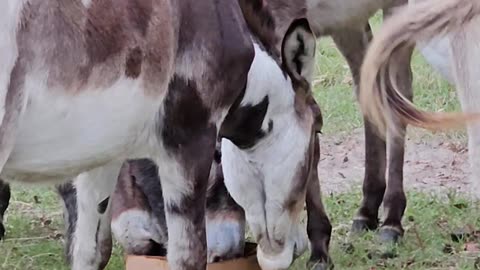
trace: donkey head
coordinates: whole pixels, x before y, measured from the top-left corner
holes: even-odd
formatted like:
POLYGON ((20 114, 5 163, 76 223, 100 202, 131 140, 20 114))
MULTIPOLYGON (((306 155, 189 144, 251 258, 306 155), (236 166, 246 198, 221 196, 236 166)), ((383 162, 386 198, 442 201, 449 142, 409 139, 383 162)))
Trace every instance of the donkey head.
MULTIPOLYGON (((128 254, 160 256, 166 255, 166 249, 168 238, 161 184, 158 174, 158 168, 152 160, 147 159, 127 160, 122 167, 115 190, 111 197, 112 213, 112 231, 115 238, 128 254)), ((214 262, 243 256, 244 248, 245 220, 243 209, 235 203, 225 188, 221 164, 220 142, 218 143, 211 169, 207 194, 206 224, 208 255, 208 262, 214 262)))
POLYGON ((249 72, 245 93, 231 109, 224 122, 220 134, 224 138, 222 142, 222 160, 225 182, 228 190, 236 202, 243 207, 250 229, 259 245, 257 256, 263 270, 287 269, 293 261, 294 255, 299 255, 305 251, 308 245, 308 241, 305 228, 301 224, 301 214, 305 200, 306 188, 308 175, 313 166, 313 150, 314 140, 322 125, 320 110, 311 94, 310 84, 313 70, 316 44, 314 36, 306 19, 298 19, 291 24, 283 40, 281 53, 275 52, 275 46, 271 44, 263 44, 255 40, 273 40, 266 38, 257 38, 253 35, 255 56, 249 72))

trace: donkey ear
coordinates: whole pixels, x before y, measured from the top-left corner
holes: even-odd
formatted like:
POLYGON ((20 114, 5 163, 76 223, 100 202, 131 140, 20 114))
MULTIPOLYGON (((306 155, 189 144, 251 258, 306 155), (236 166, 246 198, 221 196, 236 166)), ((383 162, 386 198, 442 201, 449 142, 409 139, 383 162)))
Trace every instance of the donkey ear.
POLYGON ((316 39, 308 21, 306 18, 301 18, 293 21, 286 33, 282 43, 282 62, 287 72, 293 80, 301 81, 306 80, 310 83, 313 76, 316 46, 316 39))

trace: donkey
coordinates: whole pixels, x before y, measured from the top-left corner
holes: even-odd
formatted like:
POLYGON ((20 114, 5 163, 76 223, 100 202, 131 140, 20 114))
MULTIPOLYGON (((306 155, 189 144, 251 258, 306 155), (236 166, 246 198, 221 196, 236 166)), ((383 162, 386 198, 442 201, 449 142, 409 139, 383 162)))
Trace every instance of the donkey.
POLYGON ((162 187, 168 231, 168 260, 173 270, 206 269, 205 200, 209 174, 217 137, 222 138, 222 162, 226 186, 233 198, 245 211, 246 219, 259 245, 257 256, 263 269, 286 269, 293 260, 294 253, 301 254, 307 247, 306 234, 301 226, 299 217, 305 198, 308 176, 312 167, 318 106, 311 96, 310 83, 315 53, 315 37, 306 19, 293 20, 283 37, 281 50, 275 49, 276 37, 268 27, 274 23, 273 18, 258 0, 247 1, 99 0, 95 1, 49 0, 7 0, 0 4, 4 13, 0 17, 0 83, 4 110, 0 128, 0 177, 10 181, 63 183, 73 177, 79 211, 73 239, 72 269, 99 269, 102 264, 96 250, 103 250, 109 234, 111 207, 106 202, 105 213, 100 213, 96 207, 111 195, 120 168, 125 159, 148 158, 157 163, 162 187))
MULTIPOLYGON (((299 16, 306 16, 310 22, 316 37, 331 36, 340 51, 347 61, 353 78, 355 92, 358 98, 360 78, 360 68, 367 48, 373 36, 368 21, 379 9, 383 9, 384 18, 389 17, 397 7, 407 4, 408 0, 270 0, 266 3, 271 7, 277 22, 276 33, 282 37, 292 20, 299 16)), ((358 232, 377 229, 379 225, 378 212, 382 201, 385 209, 385 216, 379 232, 380 238, 386 241, 396 241, 404 232, 401 221, 406 205, 406 198, 403 188, 404 136, 400 134, 389 134, 386 140, 375 132, 374 126, 369 121, 364 121, 365 133, 365 174, 363 184, 363 199, 353 221, 352 232, 358 232), (386 183, 387 161, 388 160, 388 186, 386 183), (387 157, 387 143, 390 151, 387 157)), ((412 79, 410 63, 410 57, 415 46, 411 46, 402 51, 397 76, 403 92, 408 98, 412 98, 412 79)), ((405 129, 404 125, 399 127, 405 129)))
POLYGON ((467 121, 467 126, 469 142, 469 156, 472 172, 473 195, 478 196, 480 172, 480 127, 478 122, 469 122, 478 118, 480 94, 477 90, 480 86, 478 78, 480 73, 476 60, 480 58, 480 2, 473 0, 423 0, 401 10, 386 23, 372 43, 369 49, 362 68, 360 104, 365 115, 383 132, 388 125, 390 133, 399 133, 404 131, 393 124, 394 119, 400 119, 402 123, 429 129, 436 129, 455 126, 467 121), (398 54, 406 47, 417 42, 423 44, 439 38, 444 38, 449 41, 452 76, 460 98, 462 109, 466 114, 456 113, 431 113, 419 110, 406 98, 398 87, 398 54), (375 84, 378 77, 381 83, 378 89, 375 84))
MULTIPOLYGON (((157 165, 148 159, 139 159, 125 162, 122 166, 115 189, 109 200, 105 200, 98 205, 98 212, 105 212, 108 201, 112 208, 112 233, 127 254, 138 255, 163 256, 167 255, 166 246, 168 237, 161 186, 157 173, 157 165)), ((242 256, 244 248, 245 222, 244 211, 231 197, 225 187, 221 165, 221 152, 219 147, 215 151, 207 192, 206 222, 208 255, 207 262, 216 262, 242 256)), ((322 203, 317 171, 312 169, 309 178, 306 198, 307 214, 307 226, 311 249, 311 257, 307 265, 308 269, 327 269, 334 266, 328 253, 331 231, 331 225, 322 203)), ((57 186, 58 193, 63 200, 66 231, 66 259, 72 263, 72 255, 73 233, 76 226, 78 211, 75 186, 70 182, 57 186)), ((9 185, 5 182, 1 182, 0 197, 3 207, 0 209, 5 210, 8 205, 10 194, 9 185)), ((111 239, 107 239, 104 246, 103 250, 97 250, 102 258, 102 266, 107 265, 111 254, 111 239)), ((319 144, 317 139, 315 145, 314 164, 318 164, 319 158, 319 144)))
MULTIPOLYGON (((151 160, 143 159, 126 162, 120 173, 116 189, 111 198, 112 210, 112 230, 115 237, 129 254, 146 255, 166 255, 165 247, 168 237, 160 182, 156 173, 156 166, 151 160)), ((245 236, 245 218, 243 209, 236 204, 225 187, 221 162, 221 154, 220 149, 216 149, 210 174, 209 185, 207 192, 206 226, 207 232, 208 262, 215 262, 242 256, 244 252, 245 236)), ((306 197, 308 218, 307 227, 312 249, 311 259, 308 264, 308 269, 327 269, 331 261, 328 254, 331 226, 319 196, 320 192, 318 176, 312 169, 308 181, 308 189, 306 197)), ((315 143, 314 164, 318 164, 319 156, 319 144, 315 143)))
POLYGON ((437 37, 427 42, 421 42, 417 43, 417 47, 427 63, 431 65, 442 77, 444 79, 452 85, 456 84, 455 83, 452 67, 453 65, 451 59, 450 36, 449 35, 445 36, 437 37))
MULTIPOLYGON (((268 3, 272 8, 279 22, 276 32, 282 34, 294 17, 306 15, 317 37, 328 36, 332 37, 337 47, 346 59, 353 77, 355 92, 358 98, 360 78, 360 67, 368 45, 373 36, 367 20, 382 7, 384 14, 384 18, 388 18, 396 8, 407 4, 408 0, 363 0, 359 1, 347 0, 336 1, 332 0, 270 0, 268 3)), ((390 150, 388 154, 388 185, 386 185, 386 170, 387 158, 385 137, 377 135, 372 124, 364 117, 365 133, 365 175, 363 185, 363 200, 353 222, 352 231, 359 232, 368 229, 372 230, 378 228, 378 210, 383 200, 385 211, 385 217, 379 233, 381 238, 385 241, 396 241, 404 234, 401 222, 406 205, 406 199, 403 186, 404 133, 396 133, 388 134, 386 141, 389 145, 390 150)), ((419 43, 417 46, 430 64, 451 83, 452 79, 448 54, 439 54, 448 51, 448 40, 442 37, 438 37, 429 43, 419 43)), ((414 46, 410 44, 398 53, 398 70, 396 74, 399 88, 406 97, 411 100, 413 96, 410 61, 414 46)), ((394 125, 404 131, 404 126, 395 121, 394 125)))
MULTIPOLYGON (((112 217, 111 227, 113 235, 127 254, 166 256, 167 230, 164 205, 161 186, 156 164, 148 159, 139 159, 125 162, 122 166, 114 192, 109 199, 98 205, 98 212, 105 212, 108 201, 111 205, 112 217)), ((245 220, 243 209, 235 203, 228 193, 223 182, 223 176, 220 164, 220 152, 215 149, 215 156, 210 174, 209 185, 207 192, 206 226, 207 232, 208 262, 212 262, 242 256, 244 248, 245 220)), ((68 261, 72 261, 72 254, 73 232, 76 224, 78 213, 78 207, 76 201, 76 191, 72 182, 60 185, 57 189, 64 203, 64 216, 66 227, 66 253, 68 261)), ((102 265, 106 265, 109 260, 112 240, 108 238, 104 249, 109 252, 101 252, 102 260, 102 265)))
MULTIPOLYGON (((116 188, 111 197, 112 211, 112 231, 114 236, 128 254, 166 256, 167 230, 161 185, 156 172, 157 165, 147 158, 125 162, 121 169, 116 188)), ((216 149, 211 169, 207 193, 206 226, 207 232, 208 262, 215 262, 242 256, 244 252, 245 234, 245 217, 243 209, 232 199, 225 187, 220 160, 221 156, 220 150, 216 149)))
POLYGON ((2 240, 5 234, 5 228, 3 222, 4 216, 9 204, 10 196, 11 196, 10 191, 10 186, 5 182, 0 180, 0 240, 2 240))

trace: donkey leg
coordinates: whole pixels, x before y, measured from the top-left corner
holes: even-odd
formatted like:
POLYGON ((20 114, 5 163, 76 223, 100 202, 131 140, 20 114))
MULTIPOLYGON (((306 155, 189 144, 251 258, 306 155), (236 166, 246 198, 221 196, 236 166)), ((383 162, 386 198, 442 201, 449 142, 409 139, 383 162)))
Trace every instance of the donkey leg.
MULTIPOLYGON (((384 198, 384 221, 379 231, 380 239, 385 242, 395 242, 402 236, 404 231, 401 222, 406 206, 406 197, 403 186, 403 174, 404 148, 405 136, 393 136, 388 133, 389 160, 388 181, 387 189, 384 198)), ((398 123, 396 124, 403 130, 405 130, 405 125, 398 123)))
MULTIPOLYGON (((480 199, 480 123, 470 123, 467 125, 468 141, 468 152, 470 168, 469 184, 470 184, 469 194, 468 195, 475 199, 480 199)), ((462 110, 465 112, 476 112, 480 111, 480 107, 479 104, 473 104, 480 100, 480 92, 474 89, 479 89, 477 87, 471 89, 467 89, 468 93, 468 101, 462 98, 461 97, 462 110)), ((472 85, 478 84, 480 83, 474 81, 472 85)))
MULTIPOLYGON (((478 113, 480 110, 480 91, 478 91, 480 85, 480 81, 478 80, 479 70, 477 63, 480 58, 480 52, 478 49, 478 43, 473 41, 480 40, 480 31, 477 26, 480 24, 480 18, 476 18, 474 21, 450 37, 456 42, 451 42, 452 62, 452 70, 454 73, 457 91, 463 112, 468 113, 478 113)), ((468 140, 468 152, 471 171, 470 179, 470 195, 475 199, 480 199, 480 123, 477 121, 473 121, 467 124, 468 140)))
POLYGON ((5 182, 1 180, 0 181, 0 240, 4 238, 5 232, 5 228, 3 224, 3 218, 6 211, 8 207, 10 198, 10 185, 5 182))
POLYGON ((315 142, 314 167, 309 176, 306 198, 307 214, 307 232, 311 245, 311 256, 307 265, 307 269, 316 270, 324 270, 333 268, 333 264, 329 255, 329 246, 332 228, 330 221, 327 215, 322 202, 321 195, 320 184, 318 176, 318 164, 320 153, 319 141, 318 138, 315 142))
MULTIPOLYGON (((389 159, 388 167, 388 183, 386 192, 383 200, 384 208, 384 214, 385 218, 379 233, 383 241, 389 242, 391 241, 396 242, 399 237, 403 236, 403 230, 401 222, 406 206, 407 201, 403 185, 403 172, 405 145, 405 136, 406 126, 396 120, 396 124, 402 132, 398 135, 387 134, 388 147, 389 151, 388 155, 389 159)), ((412 76, 410 69, 410 58, 413 51, 413 47, 402 53, 403 57, 399 57, 398 61, 403 62, 401 66, 403 79, 399 81, 403 90, 403 95, 412 101, 413 93, 411 88, 412 76)))
POLYGON ((210 170, 214 155, 217 130, 215 124, 210 119, 211 111, 203 105, 203 102, 198 95, 197 84, 190 82, 186 79, 179 76, 172 79, 164 104, 163 116, 161 128, 157 130, 157 137, 160 142, 161 149, 160 154, 155 161, 158 166, 164 200, 168 234, 167 258, 171 269, 180 270, 206 270, 207 256, 207 251, 205 221, 206 195, 210 170))
POLYGON ((63 216, 65 228, 65 245, 64 250, 66 258, 69 264, 73 263, 72 262, 72 253, 74 231, 75 229, 78 216, 77 211, 77 195, 75 187, 72 182, 69 182, 56 186, 57 191, 61 198, 63 203, 63 216))
MULTIPOLYGON (((379 233, 381 240, 387 242, 396 242, 402 236, 404 231, 401 222, 407 203, 403 185, 403 172, 405 145, 405 136, 406 126, 398 121, 395 122, 401 132, 397 136, 387 132, 388 152, 388 183, 386 192, 383 201, 385 218, 379 233)), ((398 68, 398 76, 397 80, 399 84, 397 86, 404 96, 411 100, 413 99, 412 83, 413 77, 411 69, 411 59, 414 49, 413 45, 397 53, 392 60, 398 68)), ((397 0, 392 2, 392 6, 384 10, 384 17, 390 16, 394 8, 409 2, 405 0, 397 0)))
POLYGON ((209 167, 213 158, 213 154, 215 138, 215 130, 210 134, 214 137, 208 141, 204 138, 193 136, 194 140, 179 154, 174 152, 170 152, 171 158, 166 157, 157 162, 161 181, 162 189, 165 205, 165 210, 168 232, 168 241, 167 256, 171 269, 185 270, 206 269, 207 257, 206 231, 205 226, 206 191, 208 183, 209 167), (203 153, 199 157, 199 153, 203 153))
MULTIPOLYGON (((386 145, 384 140, 378 136, 374 128, 368 120, 364 118, 365 148, 365 172, 363 184, 363 199, 355 217, 353 221, 352 232, 360 232, 366 229, 372 230, 378 228, 378 211, 383 198, 386 186, 385 178, 386 166, 386 145)), ((338 48, 346 59, 351 71, 353 77, 355 92, 357 95, 359 89, 360 69, 369 41, 373 38, 368 22, 365 29, 348 29, 336 32, 332 37, 338 48)))
POLYGON ((114 189, 117 179, 121 163, 117 162, 81 174, 75 178, 73 182, 59 186, 58 190, 64 202, 64 215, 66 226, 66 249, 67 259, 73 270, 100 270, 105 268, 111 255, 112 243, 111 231, 110 227, 111 217, 109 199, 114 189))

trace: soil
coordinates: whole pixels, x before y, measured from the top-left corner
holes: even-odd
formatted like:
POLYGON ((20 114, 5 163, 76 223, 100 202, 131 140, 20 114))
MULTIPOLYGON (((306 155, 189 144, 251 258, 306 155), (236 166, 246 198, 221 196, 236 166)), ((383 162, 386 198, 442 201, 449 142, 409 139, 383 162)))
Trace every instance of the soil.
MULTIPOLYGON (((434 135, 425 140, 415 136, 407 138, 404 168, 404 186, 406 190, 432 191, 441 193, 453 190, 464 192, 468 191, 468 180, 469 172, 468 155, 466 143, 454 142, 443 135, 434 135)), ((350 191, 354 188, 359 188, 363 180, 364 168, 364 137, 363 130, 359 129, 347 136, 320 136, 321 158, 319 165, 319 175, 323 191, 327 193, 333 193, 350 191)))

